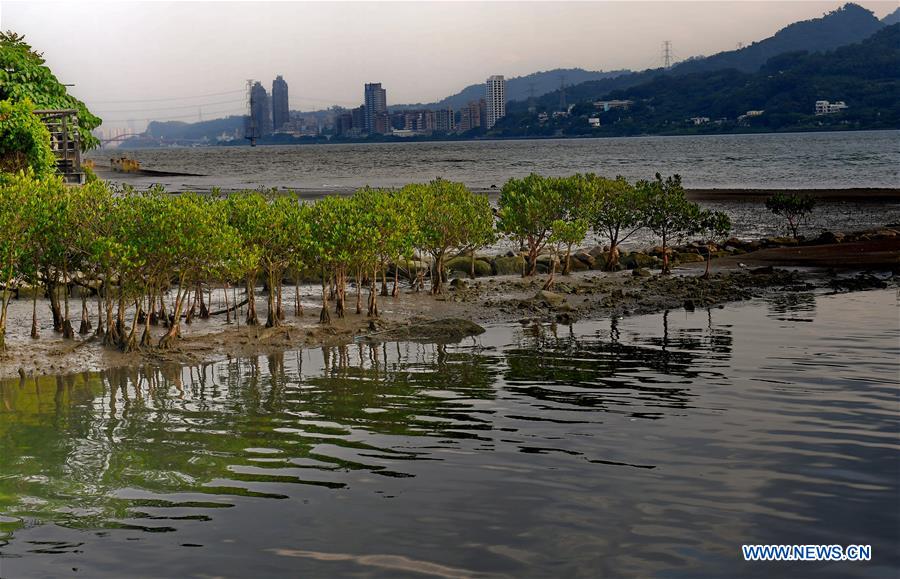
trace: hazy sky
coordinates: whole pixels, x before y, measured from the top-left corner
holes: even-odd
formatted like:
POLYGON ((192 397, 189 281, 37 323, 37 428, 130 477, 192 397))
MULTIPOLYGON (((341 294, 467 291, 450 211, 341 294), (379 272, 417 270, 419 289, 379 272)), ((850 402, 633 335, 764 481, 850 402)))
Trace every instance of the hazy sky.
MULTIPOLYGON (((282 74, 288 83, 292 109, 311 110, 334 104, 355 106, 361 103, 363 82, 383 82, 390 103, 425 102, 439 99, 496 73, 511 77, 559 67, 580 67, 593 70, 642 69, 661 65, 661 41, 671 40, 676 59, 713 53, 766 37, 793 21, 817 17, 842 5, 843 1, 740 2, 194 2, 0 2, 0 27, 22 33, 64 83, 76 84, 69 90, 105 119, 104 127, 121 126, 130 118, 142 130, 146 118, 193 120, 243 113, 243 91, 247 79, 260 79, 269 91, 275 74, 282 74)), ((857 2, 881 17, 896 8, 897 2, 861 1, 857 2)))

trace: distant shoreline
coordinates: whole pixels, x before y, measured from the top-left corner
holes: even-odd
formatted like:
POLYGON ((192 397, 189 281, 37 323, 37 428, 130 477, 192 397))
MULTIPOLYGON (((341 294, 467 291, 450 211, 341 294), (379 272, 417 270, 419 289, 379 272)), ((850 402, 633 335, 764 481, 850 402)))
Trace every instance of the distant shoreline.
MULTIPOLYGON (((771 188, 685 188, 688 198, 695 201, 733 201, 762 202, 770 195, 779 192, 809 195, 823 202, 870 202, 874 203, 900 201, 900 187, 860 187, 838 188, 796 188, 775 187, 771 188)), ((111 171, 108 167, 99 166, 94 170, 101 179, 128 184, 143 178, 155 176, 200 176, 195 174, 166 171, 142 170, 138 173, 124 173, 111 171)), ((354 187, 336 187, 326 190, 322 188, 300 188, 285 189, 295 192, 308 199, 316 199, 331 195, 350 195, 358 188, 354 187)), ((471 187, 472 192, 486 194, 491 197, 499 196, 500 188, 483 188, 471 187)), ((187 191, 207 192, 211 189, 179 187, 168 191, 175 193, 187 191)), ((232 193, 243 189, 218 188, 223 193, 232 193)))

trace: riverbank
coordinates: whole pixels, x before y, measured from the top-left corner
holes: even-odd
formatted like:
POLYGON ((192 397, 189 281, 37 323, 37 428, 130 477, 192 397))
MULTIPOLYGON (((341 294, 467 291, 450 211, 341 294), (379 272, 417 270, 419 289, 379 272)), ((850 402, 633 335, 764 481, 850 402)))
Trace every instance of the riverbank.
MULTIPOLYGON (((518 256, 498 256, 489 261, 478 259, 480 278, 466 279, 468 257, 449 262, 453 279, 444 295, 432 296, 426 291, 412 291, 404 282, 395 297, 378 297, 381 317, 374 319, 365 316, 366 291, 360 297, 363 313, 354 313, 358 288, 350 288, 347 315, 343 319, 332 315, 332 325, 319 325, 320 298, 318 285, 301 286, 302 315, 288 314, 281 328, 243 325, 242 311, 237 311, 232 322, 223 313, 182 325, 183 335, 174 348, 163 350, 154 348, 128 353, 102 346, 100 339, 90 334, 67 341, 53 331, 46 300, 38 300, 40 339, 29 338, 32 301, 26 297, 11 302, 8 350, 0 358, 0 378, 81 372, 145 364, 192 364, 232 357, 243 357, 301 347, 344 344, 359 341, 455 341, 480 333, 480 325, 514 322, 570 324, 578 320, 618 317, 678 309, 692 310, 719 306, 725 303, 773 295, 806 292, 837 292, 898 286, 900 267, 900 235, 892 228, 847 234, 827 233, 802 245, 793 240, 771 239, 749 242, 730 240, 714 248, 710 277, 703 279, 704 259, 690 246, 675 247, 671 256, 679 264, 668 277, 650 270, 661 262, 654 249, 623 254, 624 271, 604 272, 594 269, 601 247, 577 252, 572 262, 582 264, 568 276, 557 275, 551 291, 545 291, 547 258, 540 261, 539 275, 528 279, 517 275, 518 256), (497 263, 509 268, 499 273, 497 263)), ((265 319, 265 300, 256 305, 261 319, 265 319)), ((154 326, 154 344, 166 329, 154 326)))

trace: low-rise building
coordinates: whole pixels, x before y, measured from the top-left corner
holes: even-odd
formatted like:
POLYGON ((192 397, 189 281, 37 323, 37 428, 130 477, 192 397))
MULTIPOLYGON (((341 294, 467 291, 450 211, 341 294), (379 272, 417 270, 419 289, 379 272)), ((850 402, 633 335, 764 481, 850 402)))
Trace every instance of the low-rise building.
POLYGON ((820 100, 815 102, 815 115, 821 115, 834 114, 842 111, 848 108, 848 107, 844 101, 839 101, 832 103, 826 100, 820 100))

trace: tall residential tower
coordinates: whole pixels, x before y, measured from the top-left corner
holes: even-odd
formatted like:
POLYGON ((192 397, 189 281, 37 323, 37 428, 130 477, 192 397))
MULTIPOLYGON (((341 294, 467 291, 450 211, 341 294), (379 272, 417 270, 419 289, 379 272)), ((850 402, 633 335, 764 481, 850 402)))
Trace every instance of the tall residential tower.
POLYGON ((506 83, 502 75, 496 74, 484 82, 484 99, 487 110, 487 123, 485 128, 489 129, 495 125, 497 121, 506 116, 506 83))
POLYGON ((487 79, 485 86, 486 116, 486 129, 491 129, 499 119, 505 116, 506 96, 505 98, 506 87, 505 78, 501 75, 493 75, 487 79))
POLYGON ((365 131, 370 134, 377 132, 386 132, 386 128, 382 126, 376 126, 384 123, 376 123, 376 120, 382 115, 387 115, 386 94, 386 90, 381 87, 381 83, 366 83, 364 89, 365 125, 365 131), (381 131, 376 130, 381 128, 381 131))
POLYGON ((280 130, 290 120, 288 94, 288 84, 279 74, 272 84, 272 109, 273 127, 275 131, 280 130))

